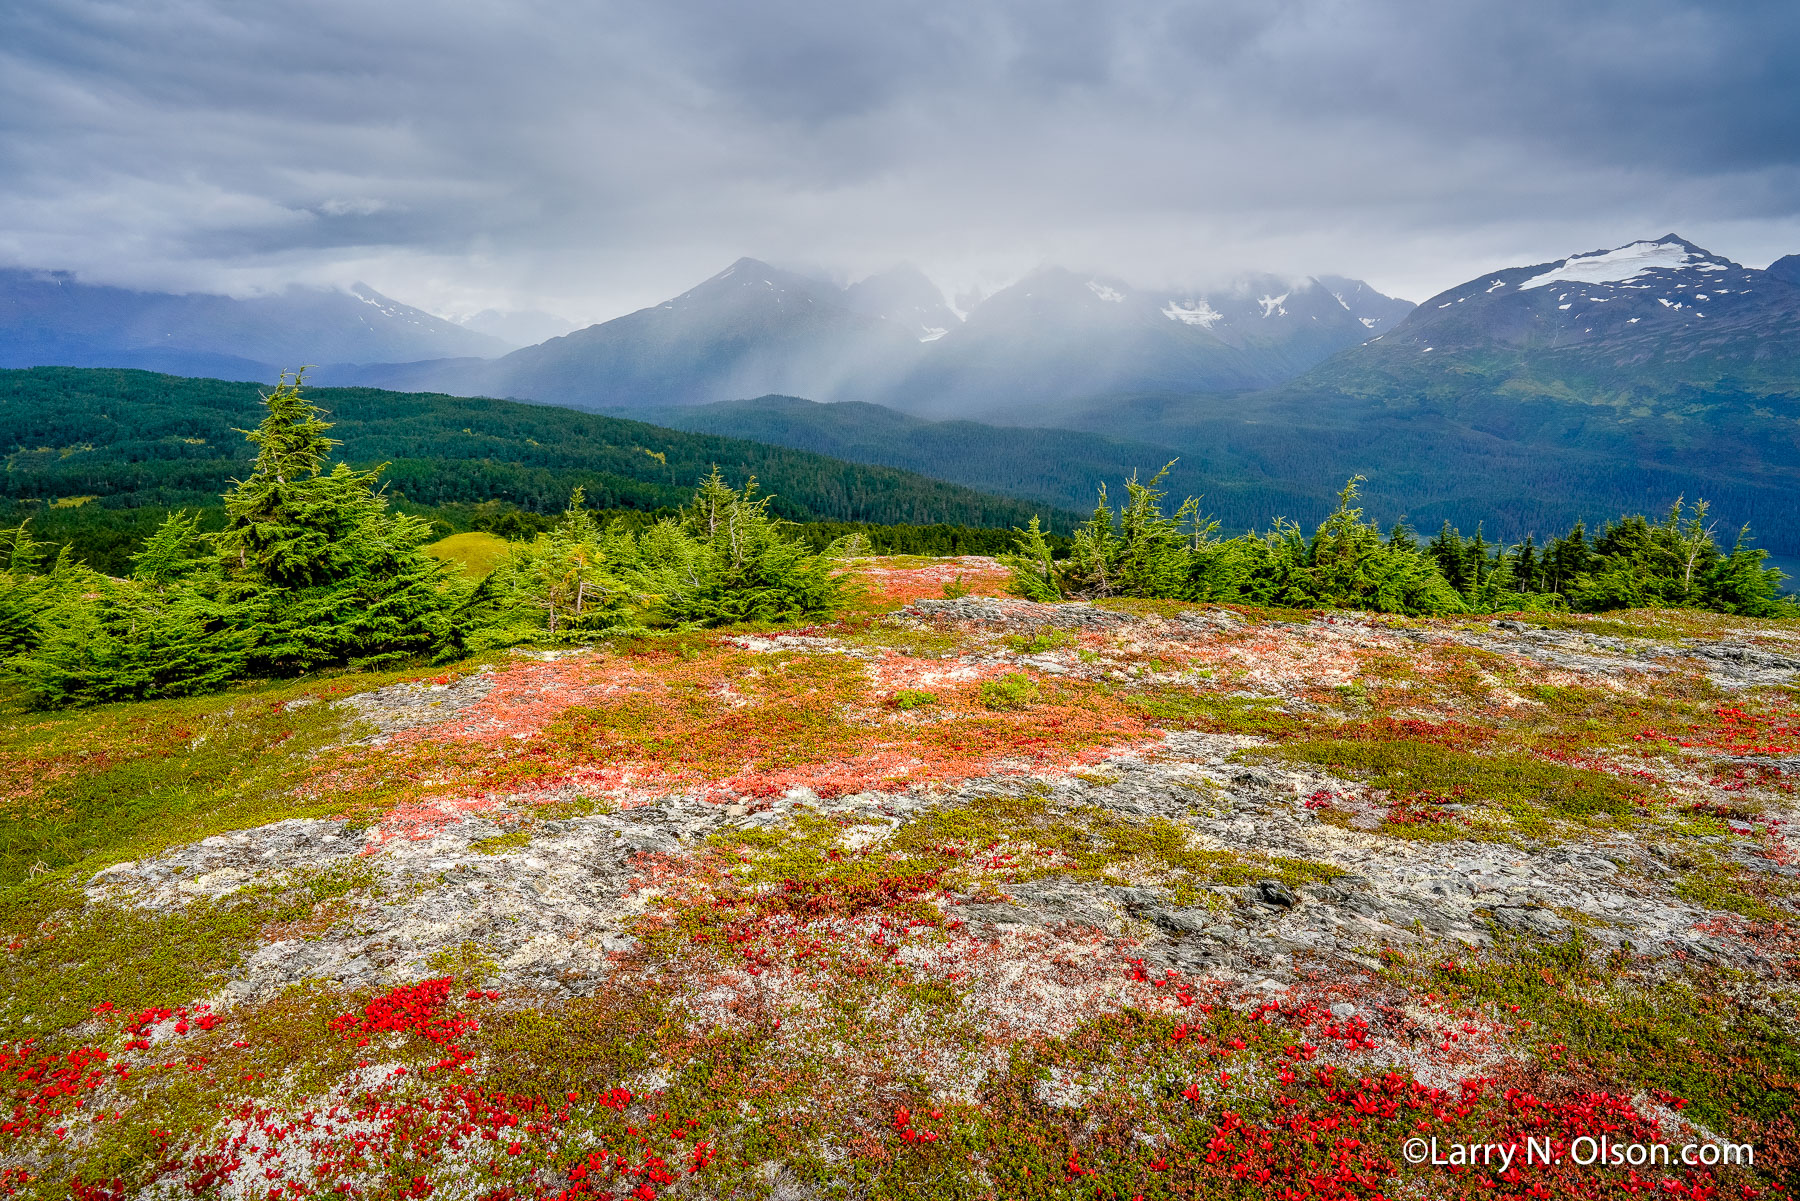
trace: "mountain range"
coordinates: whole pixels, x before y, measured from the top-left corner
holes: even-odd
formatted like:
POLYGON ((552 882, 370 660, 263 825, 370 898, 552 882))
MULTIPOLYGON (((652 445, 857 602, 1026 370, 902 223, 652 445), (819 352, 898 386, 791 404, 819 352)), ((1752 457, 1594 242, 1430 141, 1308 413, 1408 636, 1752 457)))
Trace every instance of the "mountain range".
POLYGON ((1521 396, 1561 394, 1573 379, 1587 383, 1598 401, 1605 395, 1653 399, 1676 381, 1702 388, 1725 386, 1791 388, 1800 372, 1800 256, 1790 256, 1761 271, 1741 266, 1672 234, 1659 239, 1486 274, 1425 301, 1409 319, 1316 377, 1351 392, 1382 388, 1381 380, 1414 382, 1425 355, 1438 355, 1430 374, 1443 377, 1442 359, 1455 360, 1457 373, 1476 372, 1484 385, 1521 396))
POLYGON ((502 355, 504 344, 360 289, 334 294, 292 292, 251 301, 125 293, 22 272, 0 274, 0 362, 101 360, 105 344, 163 369, 270 379, 277 364, 323 363, 314 382, 514 398, 632 415, 668 426, 753 439, 932 475, 1058 507, 1077 505, 1098 481, 1181 458, 1169 481, 1176 491, 1204 492, 1229 527, 1317 514, 1348 475, 1367 474, 1372 511, 1426 526, 1490 515, 1508 538, 1705 495, 1724 523, 1748 522, 1782 556, 1800 555, 1800 255, 1751 269, 1673 235, 1485 273, 1413 307, 1356 280, 1247 278, 1231 289, 1141 290, 1114 279, 1046 267, 961 312, 920 272, 902 267, 847 286, 746 259, 664 303, 502 355), (176 355, 213 355, 213 367, 171 364, 176 355))
POLYGON ((1305 521, 1323 513, 1344 478, 1364 473, 1371 511, 1430 530, 1444 520, 1467 526, 1485 514, 1493 537, 1564 530, 1576 517, 1595 523, 1626 512, 1663 510, 1678 496, 1707 498, 1725 531, 1743 522, 1789 566, 1800 560, 1800 255, 1753 270, 1672 235, 1484 274, 1427 300, 1395 324, 1274 387, 1226 392, 1192 386, 1110 391, 1043 407, 1043 416, 1003 413, 1009 428, 963 421, 934 422, 862 405, 810 405, 774 398, 641 412, 660 424, 779 443, 873 463, 930 469, 944 477, 1067 506, 1079 504, 1078 476, 1117 480, 1116 463, 1148 472, 1181 455, 1168 483, 1175 492, 1205 493, 1207 508, 1236 529, 1282 514, 1305 521))
POLYGON ((904 266, 846 287, 743 258, 726 270, 667 302, 485 362, 466 359, 332 370, 329 382, 514 397, 595 410, 705 404, 772 392, 824 401, 858 400, 924 416, 1049 423, 1068 404, 1113 392, 1176 389, 1226 391, 1274 386, 1341 350, 1393 327, 1412 308, 1358 281, 1330 277, 1290 283, 1264 276, 1212 291, 1157 292, 1134 289, 1122 282, 1048 267, 986 298, 962 318, 924 274, 904 266))

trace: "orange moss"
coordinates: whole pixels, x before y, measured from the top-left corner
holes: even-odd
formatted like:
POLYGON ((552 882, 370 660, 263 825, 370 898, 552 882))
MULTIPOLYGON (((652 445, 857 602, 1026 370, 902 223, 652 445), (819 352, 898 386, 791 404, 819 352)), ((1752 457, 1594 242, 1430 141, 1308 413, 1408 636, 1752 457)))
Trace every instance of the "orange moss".
POLYGON ((400 732, 385 746, 347 749, 309 788, 359 806, 389 810, 383 830, 431 829, 451 813, 493 807, 501 794, 519 798, 572 788, 628 801, 643 791, 692 790, 715 800, 768 798, 802 787, 824 796, 1072 766, 1157 739, 1161 732, 1090 683, 1038 678, 1039 701, 1020 711, 992 712, 980 700, 980 685, 1011 668, 1002 664, 955 664, 888 653, 871 663, 847 654, 752 652, 722 637, 672 650, 602 651, 500 670, 488 697, 447 723, 400 732), (926 709, 898 713, 884 703, 894 687, 929 687, 938 700, 926 709))
POLYGON ((864 587, 869 607, 885 610, 902 607, 915 600, 946 597, 947 586, 952 592, 965 589, 967 595, 998 597, 1007 595, 1009 573, 991 558, 976 555, 942 560, 915 567, 888 566, 881 561, 855 568, 846 574, 864 587))

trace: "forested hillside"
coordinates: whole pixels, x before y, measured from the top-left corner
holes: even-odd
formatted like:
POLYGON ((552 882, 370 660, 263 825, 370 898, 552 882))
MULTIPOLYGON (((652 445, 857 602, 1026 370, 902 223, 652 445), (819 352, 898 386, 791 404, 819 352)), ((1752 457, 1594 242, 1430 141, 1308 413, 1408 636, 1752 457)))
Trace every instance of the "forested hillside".
MULTIPOLYGON (((737 483, 752 474, 774 498, 770 511, 788 520, 983 527, 1021 526, 1044 507, 993 496, 897 470, 851 464, 814 454, 520 402, 358 389, 318 389, 309 393, 331 416, 342 460, 361 468, 386 461, 389 494, 414 506, 442 509, 486 505, 493 511, 518 513, 514 533, 533 528, 528 515, 558 514, 578 485, 596 510, 655 510, 680 505, 714 464, 737 483)), ((168 507, 214 508, 227 485, 248 472, 254 450, 241 433, 261 417, 258 385, 123 370, 37 368, 0 372, 0 449, 7 461, 0 487, 0 521, 32 517, 36 537, 72 541, 100 560, 143 538, 168 507)))
MULTIPOLYGON (((931 421, 878 405, 855 402, 822 403, 800 398, 775 395, 703 405, 631 411, 633 416, 679 429, 763 441, 864 463, 896 467, 1061 508, 1084 509, 1090 505, 1097 482, 1122 478, 1135 470, 1152 472, 1179 458, 1168 478, 1171 490, 1188 494, 1226 492, 1236 498, 1241 488, 1227 481, 1202 479, 1178 450, 1148 442, 1119 440, 1066 429, 1003 427, 971 421, 931 421)), ((1273 509, 1282 512, 1284 497, 1250 495, 1241 507, 1261 520, 1273 509)))

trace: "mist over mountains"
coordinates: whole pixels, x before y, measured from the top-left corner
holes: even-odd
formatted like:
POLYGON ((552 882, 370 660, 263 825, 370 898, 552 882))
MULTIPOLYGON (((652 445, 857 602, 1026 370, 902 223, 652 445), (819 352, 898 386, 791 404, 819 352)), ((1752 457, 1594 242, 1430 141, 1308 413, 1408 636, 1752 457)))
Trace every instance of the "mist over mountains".
POLYGON ((525 398, 593 410, 711 403, 770 393, 878 403, 922 416, 1050 423, 1067 403, 1110 392, 1156 390, 1230 391, 1272 386, 1396 324, 1412 307, 1355 280, 1250 278, 1231 288, 1181 292, 1140 291, 1118 280, 1047 267, 988 297, 962 318, 924 274, 904 266, 845 287, 747 258, 665 303, 485 362, 438 362, 330 373, 331 382, 525 398))

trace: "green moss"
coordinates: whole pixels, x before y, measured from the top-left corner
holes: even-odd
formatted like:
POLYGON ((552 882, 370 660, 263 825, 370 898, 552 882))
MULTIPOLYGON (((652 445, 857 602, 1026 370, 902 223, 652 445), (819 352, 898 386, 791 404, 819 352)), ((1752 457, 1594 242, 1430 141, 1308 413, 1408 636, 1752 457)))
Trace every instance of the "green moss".
POLYGON ((81 878, 111 863, 140 858, 214 834, 288 818, 328 816, 344 808, 342 798, 297 796, 293 788, 316 769, 315 755, 345 737, 349 714, 323 701, 414 677, 416 673, 356 673, 320 680, 257 686, 219 696, 112 706, 49 716, 10 716, 0 726, 0 774, 21 784, 0 807, 0 891, 14 886, 35 870, 81 878))
POLYGON ((909 859, 923 859, 950 849, 964 853, 1002 846, 1034 847, 1051 853, 1045 856, 1016 854, 1013 878, 1023 880, 1057 875, 1112 884, 1158 883, 1171 889, 1182 903, 1191 902, 1211 885, 1237 886, 1272 877, 1291 885, 1331 879, 1344 873, 1330 865, 1280 856, 1250 855, 1199 847, 1191 829, 1166 819, 1129 817, 1096 806, 1062 806, 1034 796, 991 796, 971 803, 927 812, 899 830, 882 847, 909 859))
POLYGON ((474 941, 465 941, 454 948, 445 948, 434 953, 427 959, 427 964, 439 975, 450 975, 475 986, 490 978, 498 969, 498 962, 474 941))
POLYGON ((970 641, 970 636, 948 622, 924 623, 883 617, 871 620, 850 619, 842 623, 842 631, 835 636, 848 645, 878 650, 886 650, 918 658, 939 659, 954 655, 970 641))
POLYGON ((532 837, 532 830, 525 825, 502 834, 473 841, 470 845, 472 849, 486 855, 495 855, 523 849, 530 844, 532 837))
POLYGON ((1688 637, 1717 637, 1768 630, 1794 629, 1794 622, 1737 617, 1694 610, 1624 610, 1600 615, 1565 613, 1534 613, 1517 615, 1519 619, 1531 625, 1604 637, 1621 637, 1673 641, 1688 637))
POLYGON ((1005 645, 1019 653, 1032 654, 1058 649, 1073 647, 1079 644, 1079 638, 1074 632, 1052 628, 1044 628, 1031 635, 1009 635, 1002 640, 1005 645))
POLYGON ((979 697, 983 705, 990 710, 1003 711, 1026 709, 1038 701, 1040 691, 1036 683, 1022 673, 1015 672, 982 683, 979 690, 979 697))
POLYGON ((894 708, 903 711, 929 706, 936 703, 938 699, 935 694, 918 690, 902 689, 893 693, 892 702, 894 708))
POLYGON ((546 1096, 602 1091, 621 1082, 625 1077, 658 1063, 657 1042, 668 1034, 673 1016, 664 993, 640 987, 622 987, 598 996, 571 1000, 560 1005, 500 1010, 484 1016, 479 1032, 469 1040, 469 1050, 490 1055, 494 1068, 489 1078, 495 1088, 510 1093, 546 1096))
POLYGON ((359 886, 351 872, 304 877, 276 889, 248 889, 220 899, 200 899, 169 913, 110 903, 85 904, 80 893, 62 884, 11 890, 0 904, 0 937, 19 948, 0 959, 0 1028, 16 1036, 54 1032, 83 1021, 94 1007, 108 1001, 122 1009, 184 1005, 221 987, 269 924, 295 922, 314 916, 317 908, 359 886))
POLYGON ((1152 723, 1165 728, 1192 729, 1275 738, 1289 736, 1308 727, 1307 721, 1283 710, 1279 699, 1220 692, 1200 692, 1171 687, 1152 687, 1114 694, 1120 703, 1152 723))
POLYGON ((1229 612, 1253 624, 1307 622, 1313 619, 1316 611, 1296 609, 1239 605, 1218 605, 1145 598, 1107 598, 1093 602, 1099 607, 1140 617, 1176 618, 1189 613, 1216 611, 1229 612))
POLYGON ((1778 902, 1789 900, 1793 887, 1778 878, 1747 871, 1725 860, 1704 846, 1697 846, 1677 855, 1677 865, 1688 869, 1672 889, 1676 896, 1709 909, 1733 913, 1753 921, 1764 922, 1794 921, 1794 914, 1778 907, 1778 902))
POLYGON ((1650 797, 1642 783, 1586 769, 1564 766, 1519 753, 1478 754, 1416 739, 1396 738, 1386 740, 1309 739, 1241 752, 1238 757, 1250 762, 1274 762, 1323 768, 1395 794, 1395 800, 1425 796, 1434 804, 1446 798, 1469 807, 1466 825, 1459 826, 1464 836, 1548 839, 1565 827, 1601 826, 1637 821, 1639 806, 1650 797))

